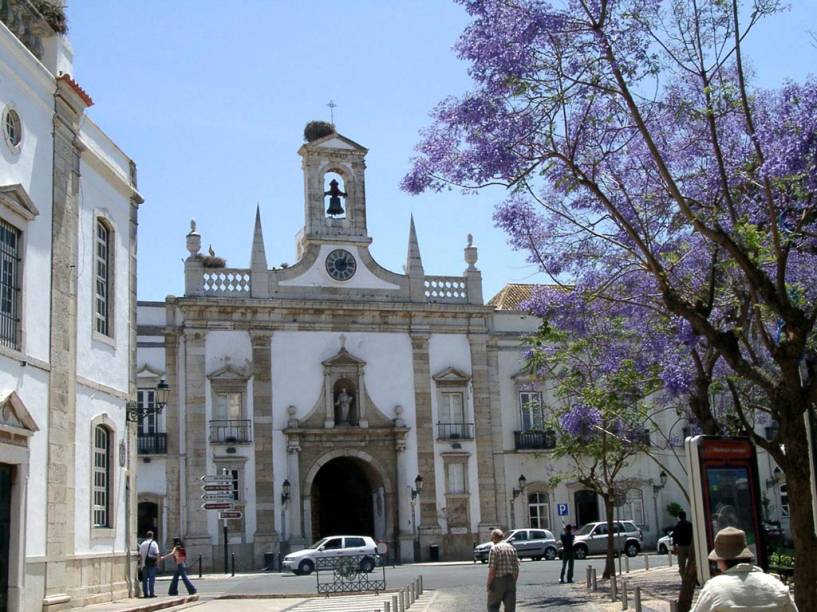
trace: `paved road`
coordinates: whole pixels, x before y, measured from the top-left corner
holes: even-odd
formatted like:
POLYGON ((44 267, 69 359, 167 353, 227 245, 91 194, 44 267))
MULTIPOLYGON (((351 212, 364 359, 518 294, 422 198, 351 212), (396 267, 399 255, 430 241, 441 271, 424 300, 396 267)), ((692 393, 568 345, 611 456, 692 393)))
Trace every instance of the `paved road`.
MULTIPOLYGON (((486 565, 480 564, 440 564, 411 564, 385 569, 388 588, 401 588, 421 574, 426 588, 438 592, 430 611, 437 612, 484 610, 486 565)), ((599 609, 581 590, 558 584, 561 561, 524 561, 521 566, 518 588, 519 609, 579 612, 599 609)), ((316 590, 316 576, 296 576, 292 574, 267 573, 239 575, 233 578, 210 575, 202 580, 193 579, 204 601, 224 595, 241 596, 295 594, 314 594, 316 590)), ((584 581, 586 565, 592 564, 600 575, 603 568, 603 559, 596 558, 576 563, 576 582, 584 581)), ((643 556, 630 560, 630 568, 635 569, 644 567, 643 556)), ((157 590, 165 588, 162 580, 157 586, 157 590)), ((655 566, 657 560, 653 557, 650 565, 655 566)))

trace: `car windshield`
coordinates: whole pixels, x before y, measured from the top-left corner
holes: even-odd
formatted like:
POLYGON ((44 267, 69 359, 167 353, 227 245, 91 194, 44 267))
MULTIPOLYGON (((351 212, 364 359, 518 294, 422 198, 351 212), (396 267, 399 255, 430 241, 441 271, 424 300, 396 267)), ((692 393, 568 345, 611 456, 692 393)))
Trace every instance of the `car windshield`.
POLYGON ((575 535, 585 535, 589 534, 592 530, 594 526, 594 524, 587 524, 583 526, 579 529, 580 530, 574 532, 575 535))
POLYGON ((312 549, 316 549, 318 548, 325 543, 328 539, 329 538, 324 538, 320 540, 319 540, 307 547, 307 548, 312 549))

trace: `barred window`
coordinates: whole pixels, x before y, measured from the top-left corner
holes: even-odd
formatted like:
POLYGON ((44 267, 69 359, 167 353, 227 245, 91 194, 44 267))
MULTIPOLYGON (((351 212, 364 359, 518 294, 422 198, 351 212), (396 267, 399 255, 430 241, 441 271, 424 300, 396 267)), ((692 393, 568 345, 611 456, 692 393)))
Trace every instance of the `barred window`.
POLYGON ((549 502, 547 493, 541 492, 537 492, 528 495, 528 505, 529 527, 540 529, 549 529, 549 502))
POLYGON ((111 432, 104 426, 95 426, 94 431, 93 468, 93 527, 109 527, 111 524, 110 520, 111 484, 110 472, 111 432))
POLYGON ((20 280, 19 275, 20 253, 20 242, 21 232, 6 222, 0 219, 0 344, 15 349, 19 348, 19 306, 20 280))
POLYGON ((106 224, 101 220, 97 218, 96 230, 95 270, 96 290, 96 305, 95 309, 96 331, 104 335, 110 336, 110 315, 112 304, 110 286, 111 282, 110 267, 110 256, 111 232, 106 224))

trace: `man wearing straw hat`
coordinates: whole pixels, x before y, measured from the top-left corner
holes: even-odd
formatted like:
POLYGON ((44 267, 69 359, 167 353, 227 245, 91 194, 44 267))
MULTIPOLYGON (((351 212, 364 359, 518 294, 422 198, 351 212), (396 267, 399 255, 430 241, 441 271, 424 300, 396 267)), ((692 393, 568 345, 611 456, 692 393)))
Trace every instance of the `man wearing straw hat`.
POLYGON ((701 592, 693 612, 720 612, 730 610, 781 612, 797 612, 797 608, 787 587, 777 579, 752 564, 753 553, 747 546, 745 531, 731 527, 726 527, 718 532, 715 537, 714 549, 709 555, 709 559, 717 562, 719 568, 722 573, 707 582, 701 592))

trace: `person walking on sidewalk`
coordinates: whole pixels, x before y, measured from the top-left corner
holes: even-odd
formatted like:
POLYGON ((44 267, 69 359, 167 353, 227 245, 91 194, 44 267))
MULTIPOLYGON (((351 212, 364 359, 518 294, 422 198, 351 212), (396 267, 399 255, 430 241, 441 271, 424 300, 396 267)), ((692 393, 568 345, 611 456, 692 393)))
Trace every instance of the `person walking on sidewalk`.
POLYGON ((565 583, 565 569, 567 569, 567 583, 573 583, 574 560, 575 558, 573 545, 575 537, 572 531, 572 524, 566 524, 560 538, 562 545, 562 565, 559 583, 565 583))
POLYGON ((516 594, 516 583, 519 571, 519 559, 515 548, 509 542, 503 542, 504 534, 500 529, 494 529, 491 534, 493 545, 489 553, 488 561, 487 592, 487 612, 499 612, 501 603, 504 603, 504 612, 515 612, 516 594))
POLYGON ((686 520, 686 513, 682 509, 678 514, 678 521, 672 532, 672 539, 674 552, 677 556, 678 566, 681 577, 683 577, 688 559, 693 536, 692 524, 686 520))
POLYGON ((173 596, 178 596, 178 584, 180 577, 183 582, 187 590, 189 595, 197 594, 197 590, 188 578, 186 571, 186 552, 181 538, 174 538, 174 546, 170 553, 161 557, 163 559, 173 556, 176 566, 169 588, 168 595, 173 596))
POLYGON ((154 535, 152 531, 147 531, 144 540, 139 547, 139 564, 142 571, 142 589, 143 597, 148 598, 156 597, 155 592, 155 583, 157 568, 157 564, 159 557, 159 549, 157 544, 154 539, 154 535))
POLYGON ((719 531, 715 537, 714 549, 709 555, 709 559, 717 562, 719 568, 723 573, 709 580, 703 588, 692 612, 719 612, 731 610, 762 610, 766 612, 797 612, 797 608, 787 586, 752 563, 754 555, 747 545, 745 531, 731 527, 727 527, 719 531))

